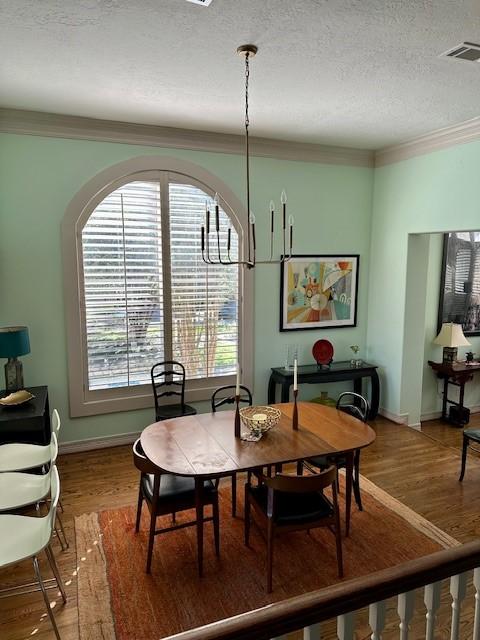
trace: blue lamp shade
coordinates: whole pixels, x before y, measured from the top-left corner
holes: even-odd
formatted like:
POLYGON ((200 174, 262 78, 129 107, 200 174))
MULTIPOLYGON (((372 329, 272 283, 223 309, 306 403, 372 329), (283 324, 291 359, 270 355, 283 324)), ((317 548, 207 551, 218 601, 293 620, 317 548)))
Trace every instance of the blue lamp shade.
POLYGON ((6 327, 0 328, 0 357, 13 358, 30 353, 30 346, 28 328, 20 326, 14 327, 6 327))

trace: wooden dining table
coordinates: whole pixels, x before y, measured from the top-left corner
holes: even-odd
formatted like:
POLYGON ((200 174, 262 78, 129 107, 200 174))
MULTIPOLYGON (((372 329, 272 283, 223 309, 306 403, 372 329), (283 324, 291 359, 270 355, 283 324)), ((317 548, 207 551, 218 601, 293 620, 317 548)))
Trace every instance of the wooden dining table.
POLYGON ((318 456, 333 454, 344 454, 346 459, 346 536, 350 528, 354 452, 371 444, 376 436, 372 428, 358 419, 337 409, 314 403, 298 402, 298 431, 292 428, 293 403, 275 404, 281 412, 280 422, 257 442, 244 441, 234 436, 234 411, 225 411, 181 417, 154 423, 144 429, 141 435, 141 445, 147 458, 158 468, 159 472, 195 478, 196 525, 198 549, 198 567, 200 576, 203 570, 203 523, 204 519, 203 496, 204 480, 208 478, 218 478, 240 472, 290 463, 318 456))

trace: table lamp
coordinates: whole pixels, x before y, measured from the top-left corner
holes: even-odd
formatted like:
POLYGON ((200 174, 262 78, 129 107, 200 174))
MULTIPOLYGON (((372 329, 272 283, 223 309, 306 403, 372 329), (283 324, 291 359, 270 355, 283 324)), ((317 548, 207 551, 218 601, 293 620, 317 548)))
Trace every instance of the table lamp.
POLYGON ((461 325, 452 323, 443 323, 440 332, 433 342, 435 344, 443 346, 443 364, 453 364, 457 359, 457 346, 467 346, 471 344, 465 337, 461 325))
POLYGON ((17 326, 15 327, 6 327, 0 328, 0 357, 4 357, 8 358, 5 368, 5 387, 8 392, 13 392, 24 388, 23 379, 23 369, 22 364, 16 357, 30 353, 29 335, 27 327, 17 326))

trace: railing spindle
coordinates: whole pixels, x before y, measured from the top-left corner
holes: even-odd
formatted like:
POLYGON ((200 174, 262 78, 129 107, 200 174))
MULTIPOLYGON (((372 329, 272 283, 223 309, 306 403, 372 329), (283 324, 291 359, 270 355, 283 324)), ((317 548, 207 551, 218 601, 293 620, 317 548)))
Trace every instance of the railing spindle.
POLYGON ((400 640, 408 640, 410 626, 410 622, 413 616, 415 600, 415 591, 413 590, 398 595, 398 601, 397 610, 400 620, 399 628, 400 630, 400 640))
POLYGON ((372 631, 371 640, 381 640, 383 630, 385 625, 386 601, 381 601, 370 605, 369 608, 369 624, 372 631))
POLYGON ((338 616, 337 621, 337 635, 339 640, 354 640, 354 612, 348 612, 348 613, 338 616))
POLYGON ((321 636, 321 630, 320 625, 321 624, 317 623, 304 628, 303 633, 303 640, 320 640, 321 636))
POLYGON ((451 633, 450 640, 459 640, 459 634, 461 605, 466 593, 467 573, 464 573, 450 577, 450 592, 452 599, 452 605, 451 603, 452 610, 451 633))
POLYGON ((475 609, 473 631, 473 640, 480 640, 480 568, 475 568, 473 575, 473 582, 475 590, 475 609))
POLYGON ((435 627, 437 611, 440 605, 441 585, 441 581, 425 586, 424 599, 425 606, 427 610, 426 617, 426 640, 435 640, 435 627))

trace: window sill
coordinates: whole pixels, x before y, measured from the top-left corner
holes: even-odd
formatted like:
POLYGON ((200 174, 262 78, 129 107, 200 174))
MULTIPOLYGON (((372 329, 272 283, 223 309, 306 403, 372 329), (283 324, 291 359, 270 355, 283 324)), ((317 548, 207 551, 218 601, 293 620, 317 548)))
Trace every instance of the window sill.
MULTIPOLYGON (((82 417, 137 410, 154 407, 153 393, 150 385, 143 385, 136 387, 128 387, 86 392, 83 398, 71 399, 70 408, 70 418, 82 417)), ((235 376, 222 376, 205 380, 194 380, 186 383, 185 399, 186 403, 205 401, 210 401, 213 392, 220 386, 235 384, 235 376)))

